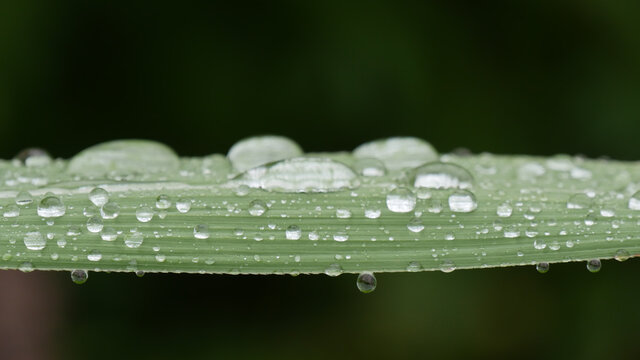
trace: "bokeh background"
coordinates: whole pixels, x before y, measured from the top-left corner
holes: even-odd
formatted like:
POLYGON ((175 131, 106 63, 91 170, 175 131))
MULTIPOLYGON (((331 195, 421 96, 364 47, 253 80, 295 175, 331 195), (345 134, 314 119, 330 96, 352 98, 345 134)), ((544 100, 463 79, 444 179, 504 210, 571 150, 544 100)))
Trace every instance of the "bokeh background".
MULTIPOLYGON (((25 0, 0 2, 0 158, 10 158, 25 147, 35 146, 47 149, 53 156, 66 158, 93 144, 118 138, 144 138, 162 141, 186 157, 225 152, 237 139, 267 133, 292 137, 307 151, 349 150, 366 141, 400 134, 425 138, 443 153, 461 147, 477 152, 544 154, 564 153, 629 160, 640 160, 640 1, 321 1, 224 2, 38 1, 25 0)), ((416 274, 379 274, 377 291, 366 296, 356 291, 355 276, 240 276, 92 274, 82 287, 72 284, 67 273, 0 273, 0 359, 153 359, 260 358, 264 359, 451 358, 637 359, 640 315, 638 283, 639 261, 623 262, 606 261, 600 274, 589 274, 583 264, 553 265, 549 274, 538 275, 532 267, 416 274)))

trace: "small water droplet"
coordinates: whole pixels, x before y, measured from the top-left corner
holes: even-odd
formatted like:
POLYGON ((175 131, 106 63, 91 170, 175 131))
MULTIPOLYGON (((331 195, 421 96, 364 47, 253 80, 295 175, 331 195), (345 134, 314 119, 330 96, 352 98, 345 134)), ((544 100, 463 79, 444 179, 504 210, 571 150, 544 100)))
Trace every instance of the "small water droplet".
POLYGON ((591 273, 595 273, 600 271, 601 267, 601 261, 598 259, 592 259, 587 262, 587 268, 591 273))
POLYGON ((176 202, 176 209, 181 213, 186 213, 190 211, 192 205, 190 200, 182 199, 178 199, 176 202))
POLYGON ((373 158, 363 158, 357 160, 354 166, 354 168, 359 175, 366 177, 378 177, 386 175, 386 169, 384 165, 380 160, 373 158))
POLYGON ((10 204, 5 207, 3 211, 3 216, 6 218, 11 218, 18 217, 20 213, 20 208, 16 205, 14 204, 10 204))
POLYGON ((301 238, 301 234, 302 234, 301 230, 298 226, 294 225, 290 225, 285 231, 286 239, 291 240, 298 240, 301 238))
POLYGON ((43 198, 38 205, 37 210, 37 214, 42 217, 46 218, 55 217, 60 217, 64 215, 66 211, 65 207, 61 200, 56 196, 52 195, 48 195, 43 198))
POLYGON ((15 199, 15 203, 20 206, 23 206, 31 204, 33 202, 33 198, 31 194, 27 191, 22 191, 18 192, 15 199))
POLYGON ((137 248, 143 243, 144 237, 142 233, 135 231, 129 234, 125 235, 124 241, 126 246, 130 248, 137 248))
POLYGON ((18 270, 25 273, 32 272, 34 269, 34 267, 32 263, 30 262, 23 262, 18 266, 18 270))
POLYGON ((406 271, 411 272, 417 272, 421 270, 422 270, 422 266, 419 262, 415 262, 415 261, 409 263, 406 268, 406 271))
POLYGON ((172 203, 170 199, 167 195, 161 194, 156 198, 156 202, 155 204, 156 208, 161 210, 165 210, 171 207, 172 203))
POLYGON ((628 202, 628 205, 629 209, 634 210, 640 210, 640 191, 637 191, 631 196, 628 202))
POLYGON ((456 212, 460 212, 467 213, 476 210, 477 206, 475 195, 471 192, 467 190, 460 190, 451 194, 448 199, 449 207, 451 211, 456 212))
POLYGON ((407 188, 402 187, 398 187, 387 194, 386 199, 386 203, 389 210, 393 212, 400 213, 405 213, 413 211, 415 207, 417 199, 415 195, 412 191, 407 188))
POLYGON ((334 277, 341 275, 343 272, 343 271, 342 267, 338 264, 335 263, 330 265, 325 269, 324 273, 329 276, 334 277))
POLYGON ((539 273, 543 274, 548 272, 550 267, 549 263, 545 262, 541 262, 536 264, 536 269, 539 273))
POLYGON ((88 278, 88 272, 85 270, 72 270, 70 274, 72 281, 76 284, 82 284, 86 282, 88 278))
POLYGON ((263 215, 266 211, 267 210, 267 206, 264 201, 257 199, 250 202, 248 212, 249 210, 250 215, 255 216, 259 216, 263 215))
POLYGON ((138 221, 146 223, 152 220, 154 213, 152 209, 150 207, 146 206, 140 206, 136 211, 136 217, 138 221))
POLYGON ((103 228, 103 221, 100 217, 96 216, 95 216, 93 217, 92 217, 87 220, 86 227, 89 232, 95 233, 100 232, 103 228))
POLYGON ((33 231, 31 232, 27 232, 23 238, 25 246, 30 250, 38 251, 44 249, 46 245, 46 239, 41 232, 37 231, 33 231))
POLYGON ((91 250, 87 256, 87 259, 90 261, 96 262, 101 260, 102 258, 102 254, 98 251, 96 250, 91 250))
POLYGON ((630 255, 628 251, 623 249, 620 249, 616 251, 615 255, 615 259, 620 262, 622 262, 628 260, 630 257, 630 255))
POLYGON ((440 266, 440 270, 445 273, 449 273, 453 272, 456 268, 455 264, 451 261, 450 260, 446 260, 442 262, 440 266))
POLYGON ((369 293, 375 290, 377 284, 377 280, 375 276, 372 272, 363 272, 358 275, 356 284, 358 289, 363 293, 369 293))
POLYGON ((108 202, 109 198, 109 193, 105 190, 103 188, 97 187, 90 191, 88 195, 89 199, 95 206, 100 207, 104 205, 108 202))
POLYGON ((593 200, 585 194, 583 193, 573 194, 568 200, 567 203, 567 208, 570 209, 586 209, 592 206, 593 200))
POLYGON ((350 218, 352 214, 350 210, 346 209, 337 209, 336 212, 336 217, 344 219, 350 218))
POLYGON ((375 219, 379 218, 381 214, 381 210, 380 209, 376 209, 370 208, 369 209, 365 209, 364 213, 365 217, 371 219, 375 219))
POLYGON ((413 175, 414 179, 413 183, 415 188, 446 189, 466 189, 471 187, 473 182, 473 177, 466 169, 456 164, 439 162, 434 162, 432 163, 426 164, 414 170, 413 175))
POLYGON ((114 219, 118 217, 119 215, 120 209, 119 205, 115 202, 113 201, 109 201, 101 207, 100 212, 101 215, 103 219, 114 219))
POLYGON ((424 225, 419 217, 415 217, 411 219, 407 225, 407 228, 411 231, 415 233, 416 233, 420 232, 424 230, 424 225))
POLYGON ((534 242, 534 248, 538 250, 542 250, 546 248, 547 245, 545 240, 541 238, 537 238, 534 242))
POLYGON ((510 217, 512 214, 513 209, 512 208, 510 204, 505 202, 499 205, 498 204, 497 211, 496 211, 498 216, 501 217, 510 217))
POLYGON ((198 239, 206 239, 210 237, 209 227, 205 224, 199 224, 194 227, 193 233, 194 231, 194 237, 198 239))
POLYGON ((344 242, 348 240, 349 239, 349 235, 345 232, 344 231, 340 231, 333 235, 333 239, 338 242, 344 242))
POLYGON ((103 228, 101 235, 101 239, 105 241, 114 241, 117 239, 118 235, 117 231, 112 227, 108 226, 103 228))

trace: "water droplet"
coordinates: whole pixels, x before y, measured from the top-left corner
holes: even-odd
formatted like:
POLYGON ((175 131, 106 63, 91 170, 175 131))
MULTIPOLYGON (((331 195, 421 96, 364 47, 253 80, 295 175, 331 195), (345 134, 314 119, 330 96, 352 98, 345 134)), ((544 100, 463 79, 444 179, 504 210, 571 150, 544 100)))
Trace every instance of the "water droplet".
POLYGON ((541 238, 537 238, 534 242, 534 248, 538 250, 542 250, 546 248, 547 245, 545 240, 541 238))
POLYGON ((44 249, 46 245, 46 238, 38 231, 32 231, 34 232, 29 232, 25 234, 24 238, 23 238, 25 246, 30 250, 38 251, 44 249))
POLYGON ((162 254, 156 254, 155 257, 156 261, 161 263, 166 261, 166 256, 162 254))
POLYGON ((333 239, 338 242, 344 242, 348 240, 349 239, 349 235, 345 232, 344 231, 340 231, 333 235, 333 239))
POLYGON ((194 227, 193 234, 194 232, 194 237, 198 239, 206 239, 210 237, 209 227, 205 224, 199 224, 194 227))
POLYGON ((136 232, 132 232, 129 234, 125 235, 124 241, 126 246, 130 248, 137 248, 143 243, 144 237, 142 233, 135 231, 136 232))
POLYGON ((548 272, 550 267, 549 263, 545 262, 541 262, 536 264, 536 269, 539 273, 543 274, 548 272))
POLYGON ((363 158, 357 160, 354 166, 354 168, 359 175, 366 177, 378 177, 386 175, 386 169, 384 165, 380 160, 373 158, 363 158))
POLYGON ((108 226, 103 228, 101 235, 101 239, 105 241, 114 241, 117 239, 118 235, 117 231, 112 227, 108 226))
POLYGON ((103 222, 101 218, 97 216, 93 216, 95 217, 92 217, 87 220, 86 227, 89 232, 95 233, 100 232, 103 228, 103 222))
POLYGON ((379 218, 381 214, 381 210, 379 209, 365 209, 364 213, 365 217, 366 217, 370 219, 375 219, 379 218))
POLYGON ((184 199, 178 199, 176 203, 176 209, 181 213, 186 213, 190 211, 192 204, 191 206, 191 201, 184 199))
POLYGON ((415 217, 411 219, 407 225, 407 228, 411 231, 415 233, 416 233, 420 232, 424 230, 424 225, 419 217, 415 217))
POLYGON ((76 284, 82 284, 86 282, 88 278, 88 272, 85 270, 74 270, 70 273, 72 281, 76 284))
POLYGON ((259 216, 263 215, 266 211, 267 210, 267 206, 264 201, 257 199, 250 202, 248 212, 249 210, 250 215, 255 216, 259 216))
POLYGON ((615 259, 620 262, 628 260, 630 257, 630 256, 629 252, 623 249, 619 249, 615 254, 615 259))
POLYGON ((301 156, 303 152, 299 145, 293 141, 287 138, 279 136, 260 136, 240 140, 231 147, 227 155, 231 163, 236 170, 242 172, 252 168, 265 164, 285 159, 301 156))
POLYGON ((473 178, 471 174, 464 168, 456 164, 439 162, 434 162, 432 163, 426 164, 414 170, 413 175, 414 180, 413 183, 416 188, 447 189, 466 189, 472 186, 473 178))
POLYGON ((500 217, 510 217, 512 214, 513 209, 512 208, 510 204, 505 202, 497 206, 497 215, 500 217))
POLYGON ((568 200, 567 203, 567 208, 570 209, 586 209, 592 206, 593 200, 583 193, 573 194, 568 200))
POLYGON ((442 200, 433 198, 426 200, 425 204, 428 212, 436 214, 438 214, 442 212, 444 206, 442 200))
POLYGON ((91 250, 87 256, 87 259, 90 261, 96 262, 101 260, 102 258, 102 254, 98 251, 96 250, 91 250))
POLYGON ((629 209, 634 210, 640 210, 640 191, 636 191, 630 198, 628 204, 629 209))
POLYGON ((338 264, 335 263, 330 265, 325 269, 324 273, 329 276, 334 277, 341 275, 343 272, 343 271, 342 267, 338 264))
POLYGON ((106 190, 102 189, 104 188, 96 187, 88 194, 89 199, 95 206, 100 207, 104 205, 108 202, 109 198, 109 194, 106 190))
POLYGON ((336 212, 336 216, 339 218, 346 219, 351 217, 352 215, 351 211, 347 209, 337 209, 336 212))
POLYGON ((369 293, 375 290, 377 284, 377 280, 375 276, 372 272, 364 272, 359 274, 357 280, 356 284, 358 289, 363 293, 369 293))
POLYGON ((27 191, 21 191, 19 192, 18 192, 15 199, 15 203, 20 206, 23 206, 31 204, 33 202, 33 198, 31 194, 27 191))
POLYGON ((172 204, 171 200, 170 199, 167 195, 162 195, 157 196, 155 205, 157 209, 164 210, 168 209, 172 204))
POLYGON ((5 207, 3 211, 3 215, 5 218, 9 218, 18 217, 20 213, 20 209, 17 205, 11 204, 5 207))
POLYGON ((406 168, 413 168, 425 163, 437 160, 438 155, 434 148, 428 143, 421 139, 410 137, 391 137, 393 138, 383 139, 368 142, 359 146, 353 151, 353 155, 357 158, 376 158, 382 161, 388 170, 394 171, 406 168))
POLYGON ((50 164, 51 158, 47 151, 43 149, 39 148, 26 148, 18 153, 14 158, 29 167, 45 166, 50 164))
POLYGON ((592 259, 587 262, 587 268, 591 273, 595 273, 601 270, 601 261, 598 259, 592 259))
POLYGON ((136 211, 136 217, 138 221, 146 223, 152 220, 154 213, 152 209, 150 207, 146 206, 140 206, 136 211))
POLYGON ((30 262, 23 262, 18 266, 18 270, 25 273, 32 272, 34 269, 33 264, 30 262))
POLYGON ((66 211, 65 207, 61 200, 56 196, 52 195, 48 195, 43 198, 38 205, 37 210, 37 214, 42 217, 46 218, 55 217, 60 217, 64 215, 66 211))
POLYGON ((179 159, 173 150, 163 144, 151 141, 139 140, 117 140, 96 145, 84 150, 73 157, 70 161, 68 167, 69 172, 86 176, 95 177, 111 173, 124 174, 155 173, 160 172, 169 173, 178 169, 179 165, 179 159))
POLYGON ((445 273, 449 273, 453 272, 456 268, 455 264, 451 261, 450 260, 446 260, 442 262, 440 266, 440 270, 445 273))
POLYGON ((406 271, 411 272, 417 272, 421 270, 422 270, 422 265, 418 262, 413 261, 415 262, 410 262, 407 266, 406 271))
POLYGON ((400 187, 393 190, 387 194, 386 199, 386 203, 389 210, 393 212, 400 213, 405 213, 413 211, 415 207, 416 203, 416 196, 412 191, 407 188, 400 187))
POLYGON ((244 196, 248 195, 251 189, 250 187, 244 184, 240 184, 235 190, 236 195, 240 196, 244 196))
POLYGON ((103 219, 114 219, 118 217, 119 215, 120 209, 119 205, 115 202, 111 201, 109 201, 101 207, 100 212, 101 215, 103 219))
POLYGON ((291 240, 299 240, 301 237, 301 230, 298 226, 294 225, 290 225, 285 231, 286 239, 291 240))
POLYGON ((467 213, 476 210, 477 206, 475 195, 471 192, 467 190, 460 190, 451 194, 448 199, 449 207, 451 211, 456 212, 460 212, 467 213))
POLYGON ((345 164, 326 158, 292 158, 246 171, 233 180, 241 184, 245 184, 253 188, 260 188, 271 191, 288 193, 311 192, 332 192, 356 188, 359 184, 358 176, 345 164))

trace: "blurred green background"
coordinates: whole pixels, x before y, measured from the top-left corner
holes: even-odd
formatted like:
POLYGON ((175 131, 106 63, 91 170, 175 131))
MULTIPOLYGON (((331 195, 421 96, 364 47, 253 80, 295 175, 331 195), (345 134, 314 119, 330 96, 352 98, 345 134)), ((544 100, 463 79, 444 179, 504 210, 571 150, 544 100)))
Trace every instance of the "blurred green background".
MULTIPOLYGON (((92 144, 117 138, 144 138, 162 141, 186 157, 225 152, 238 139, 265 132, 292 137, 307 151, 349 150, 370 139, 400 135, 423 137, 443 153, 462 146, 476 152, 547 155, 565 153, 630 160, 640 160, 640 1, 521 1, 229 2, 29 1, 2 1, 0 12, 0 158, 11 158, 24 147, 43 147, 56 157, 69 157, 92 144)), ((51 302, 55 316, 18 316, 19 325, 2 320, 6 329, 46 327, 51 340, 39 358, 63 359, 282 358, 286 359, 421 358, 639 358, 640 314, 636 284, 640 264, 634 260, 624 263, 605 262, 601 273, 589 274, 583 264, 554 265, 547 275, 538 275, 532 267, 416 274, 380 274, 378 290, 368 295, 357 293, 354 276, 344 275, 336 279, 319 276, 221 276, 93 274, 84 286, 73 285, 66 274, 15 274, 23 284, 48 285, 36 296, 51 302)), ((0 348, 30 359, 9 337, 0 338, 0 348)), ((3 287, 4 294, 19 296, 21 290, 3 287)))

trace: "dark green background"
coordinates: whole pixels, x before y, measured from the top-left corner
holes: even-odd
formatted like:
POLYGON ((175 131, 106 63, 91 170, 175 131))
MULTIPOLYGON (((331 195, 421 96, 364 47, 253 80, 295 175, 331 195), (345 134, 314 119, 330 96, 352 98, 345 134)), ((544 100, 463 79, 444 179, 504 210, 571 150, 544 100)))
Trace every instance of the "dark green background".
MULTIPOLYGON (((9 158, 27 146, 43 147, 57 157, 68 157, 97 142, 121 138, 148 138, 166 143, 182 155, 194 156, 226 151, 235 141, 250 135, 270 133, 292 137, 307 151, 349 150, 366 141, 400 134, 425 138, 443 153, 462 146, 476 152, 543 154, 567 153, 638 160, 640 151, 640 1, 478 1, 354 2, 344 1, 234 2, 187 1, 183 2, 81 1, 5 1, 0 8, 0 157, 9 158)), ((518 268, 440 273, 379 275, 379 289, 366 296, 355 291, 355 276, 246 277, 242 276, 147 275, 140 280, 133 275, 93 274, 85 286, 74 286, 65 274, 48 275, 60 290, 62 322, 55 338, 61 359, 266 358, 449 358, 638 358, 639 317, 638 261, 623 263, 605 262, 601 274, 589 274, 582 264, 554 265, 544 277, 531 268, 518 268)))

